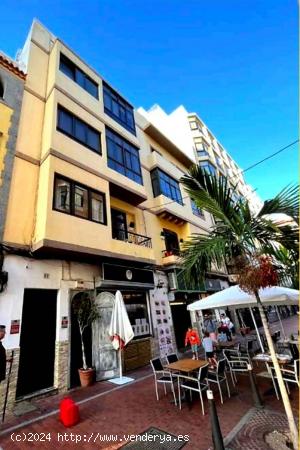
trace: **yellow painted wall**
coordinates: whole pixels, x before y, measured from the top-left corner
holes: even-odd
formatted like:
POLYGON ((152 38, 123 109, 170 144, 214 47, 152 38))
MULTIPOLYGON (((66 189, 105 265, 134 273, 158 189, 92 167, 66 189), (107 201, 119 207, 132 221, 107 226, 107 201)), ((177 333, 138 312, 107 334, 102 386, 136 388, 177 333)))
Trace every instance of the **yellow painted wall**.
MULTIPOLYGON (((46 33, 39 29, 34 33, 35 39, 41 39, 40 45, 51 52, 46 52, 33 43, 29 52, 28 79, 24 96, 17 147, 18 151, 41 162, 40 167, 15 157, 13 176, 5 234, 6 241, 30 245, 46 239, 67 244, 105 251, 124 256, 151 259, 159 265, 162 261, 162 252, 165 248, 165 243, 160 236, 161 229, 166 228, 176 232, 179 240, 186 239, 197 226, 209 226, 209 222, 205 222, 192 214, 189 198, 183 207, 164 196, 162 202, 169 202, 170 211, 187 219, 186 225, 180 226, 160 218, 145 208, 151 208, 156 205, 159 199, 153 199, 150 171, 155 163, 177 180, 187 168, 164 148, 154 141, 137 127, 137 138, 106 115, 103 110, 102 91, 102 79, 59 41, 47 43, 46 33), (106 197, 107 217, 107 225, 103 225, 53 210, 53 188, 55 172, 104 193, 106 197), (105 123, 133 144, 139 146, 143 178, 143 186, 107 167, 105 132, 105 123), (97 154, 56 130, 58 103, 101 132, 102 155, 97 154), (133 221, 135 225, 133 232, 151 237, 152 241, 152 249, 112 239, 110 207, 124 211, 127 215, 128 224, 133 221), (99 100, 94 98, 59 70, 59 57, 60 51, 70 58, 86 73, 99 84, 99 100), (110 198, 109 189, 109 180, 132 191, 148 197, 147 201, 137 207, 131 205, 122 199, 110 198), (49 150, 53 150, 89 170, 50 155, 49 150), (154 156, 151 152, 150 146, 158 150, 164 157, 154 156)), ((182 189, 182 197, 187 196, 182 189)))
POLYGON ((6 105, 1 102, 0 103, 0 187, 2 183, 2 176, 4 172, 5 166, 4 167, 5 162, 5 158, 7 150, 7 143, 9 135, 8 136, 9 129, 11 125, 11 117, 13 113, 13 110, 6 105))
POLYGON ((30 245, 31 243, 34 228, 35 216, 35 204, 39 167, 19 158, 15 157, 11 183, 4 235, 4 241, 22 245, 30 245))

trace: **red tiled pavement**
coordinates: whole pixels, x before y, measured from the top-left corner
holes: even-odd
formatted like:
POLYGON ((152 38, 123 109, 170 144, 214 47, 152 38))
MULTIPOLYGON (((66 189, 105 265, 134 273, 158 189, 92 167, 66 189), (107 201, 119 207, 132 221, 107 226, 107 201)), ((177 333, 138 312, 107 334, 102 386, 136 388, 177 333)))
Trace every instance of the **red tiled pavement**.
MULTIPOLYGON (((74 448, 87 449, 93 449, 97 448, 113 450, 119 448, 125 442, 100 442, 99 438, 95 442, 81 442, 77 444, 69 442, 58 442, 57 437, 58 433, 73 433, 87 439, 93 433, 93 440, 97 433, 103 435, 117 435, 121 440, 124 434, 138 434, 150 427, 155 427, 176 435, 189 435, 190 440, 186 448, 206 450, 211 446, 211 432, 207 404, 205 400, 206 415, 202 416, 200 406, 200 401, 195 399, 190 409, 185 403, 181 411, 170 402, 171 397, 170 392, 166 398, 161 387, 161 400, 157 402, 155 396, 153 379, 150 377, 107 393, 80 405, 81 422, 75 426, 67 429, 59 422, 57 414, 16 430, 15 434, 40 437, 42 433, 51 433, 51 442, 12 442, 11 433, 1 436, 0 441, 3 450, 36 448, 41 449, 55 449, 61 447, 68 449, 74 448), (33 436, 28 433, 39 433, 33 436)), ((238 386, 239 394, 229 399, 225 396, 225 402, 221 406, 217 392, 215 396, 223 437, 227 435, 252 406, 252 398, 248 378, 240 375, 238 386)), ((273 396, 264 398, 268 407, 278 411, 282 411, 282 404, 273 396)), ((292 403, 296 411, 298 404, 298 396, 296 390, 292 392, 292 403)), ((264 381, 260 380, 260 389, 263 393, 270 385, 264 381)), ((93 395, 102 383, 98 383, 95 387, 90 389, 90 394, 93 395)), ((57 397, 53 397, 54 407, 57 408, 58 404, 57 397)), ((79 396, 78 391, 75 396, 79 396)))

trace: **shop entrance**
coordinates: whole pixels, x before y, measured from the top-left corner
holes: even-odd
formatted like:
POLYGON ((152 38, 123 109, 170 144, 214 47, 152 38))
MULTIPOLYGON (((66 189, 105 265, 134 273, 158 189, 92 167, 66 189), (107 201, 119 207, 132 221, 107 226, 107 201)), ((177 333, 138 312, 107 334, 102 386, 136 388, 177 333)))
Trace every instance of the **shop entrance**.
POLYGON ((53 387, 54 379, 55 344, 56 326, 56 314, 57 290, 37 289, 24 289, 24 295, 20 341, 20 354, 18 378, 16 396, 18 398, 53 387))
POLYGON ((175 303, 170 303, 173 322, 174 330, 176 341, 177 347, 179 351, 184 351, 184 345, 185 335, 187 330, 191 325, 190 313, 187 310, 187 304, 184 302, 173 302, 175 303))

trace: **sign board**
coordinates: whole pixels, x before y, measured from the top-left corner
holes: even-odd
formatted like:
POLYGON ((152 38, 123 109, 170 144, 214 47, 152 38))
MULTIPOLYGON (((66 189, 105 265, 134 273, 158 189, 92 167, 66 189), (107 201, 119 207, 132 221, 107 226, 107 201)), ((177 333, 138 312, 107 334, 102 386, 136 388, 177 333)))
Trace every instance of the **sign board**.
POLYGON ((20 332, 20 320, 11 320, 10 334, 19 334, 20 332))
POLYGON ((61 323, 61 328, 68 328, 68 317, 66 316, 62 316, 61 323))

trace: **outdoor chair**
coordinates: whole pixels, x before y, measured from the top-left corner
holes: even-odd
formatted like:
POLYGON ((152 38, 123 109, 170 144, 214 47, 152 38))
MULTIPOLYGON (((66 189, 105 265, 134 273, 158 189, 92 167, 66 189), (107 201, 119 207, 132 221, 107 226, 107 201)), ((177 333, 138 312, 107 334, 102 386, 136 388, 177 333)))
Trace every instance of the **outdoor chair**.
POLYGON ((223 397, 222 393, 221 384, 223 382, 225 382, 227 387, 228 396, 230 399, 230 391, 227 379, 225 370, 226 368, 226 362, 225 358, 218 361, 217 366, 215 371, 210 371, 209 370, 207 379, 209 384, 212 383, 216 383, 218 386, 220 394, 221 402, 223 405, 223 397))
POLYGON ((168 355, 167 354, 166 359, 169 365, 170 364, 176 362, 179 360, 178 355, 175 353, 173 353, 168 355))
POLYGON ((160 358, 156 358, 151 360, 150 359, 150 363, 153 371, 155 383, 156 396, 157 400, 159 400, 158 389, 158 383, 159 383, 163 384, 164 388, 165 396, 167 392, 166 388, 166 385, 170 385, 173 394, 175 406, 177 403, 174 386, 174 381, 176 381, 177 376, 174 376, 168 371, 164 369, 162 364, 160 358))
POLYGON ((290 343, 289 345, 289 349, 292 356, 292 360, 293 362, 297 360, 299 360, 299 352, 298 345, 293 343, 290 343))
POLYGON ((200 368, 196 377, 181 375, 178 376, 178 384, 179 406, 181 410, 181 388, 189 390, 191 395, 193 391, 199 393, 202 409, 202 413, 204 416, 204 406, 203 402, 202 391, 208 390, 208 382, 207 378, 208 374, 208 363, 200 368))
POLYGON ((242 356, 247 356, 249 360, 255 355, 255 352, 253 347, 254 341, 252 340, 247 340, 244 347, 240 349, 240 352, 242 356))
POLYGON ((243 372, 248 372, 248 365, 249 363, 252 367, 250 358, 243 356, 239 353, 233 350, 223 350, 223 354, 226 362, 226 364, 231 376, 233 387, 237 382, 236 373, 243 372))
MULTIPOLYGON (((290 368, 289 369, 283 368, 280 369, 282 374, 283 379, 285 383, 288 393, 290 393, 289 387, 288 384, 290 383, 295 384, 299 387, 300 387, 299 382, 299 359, 294 361, 294 365, 290 368)), ((275 380, 277 380, 277 378, 274 367, 270 365, 269 367, 271 376, 273 383, 277 399, 279 400, 279 396, 278 391, 277 384, 275 380)))

